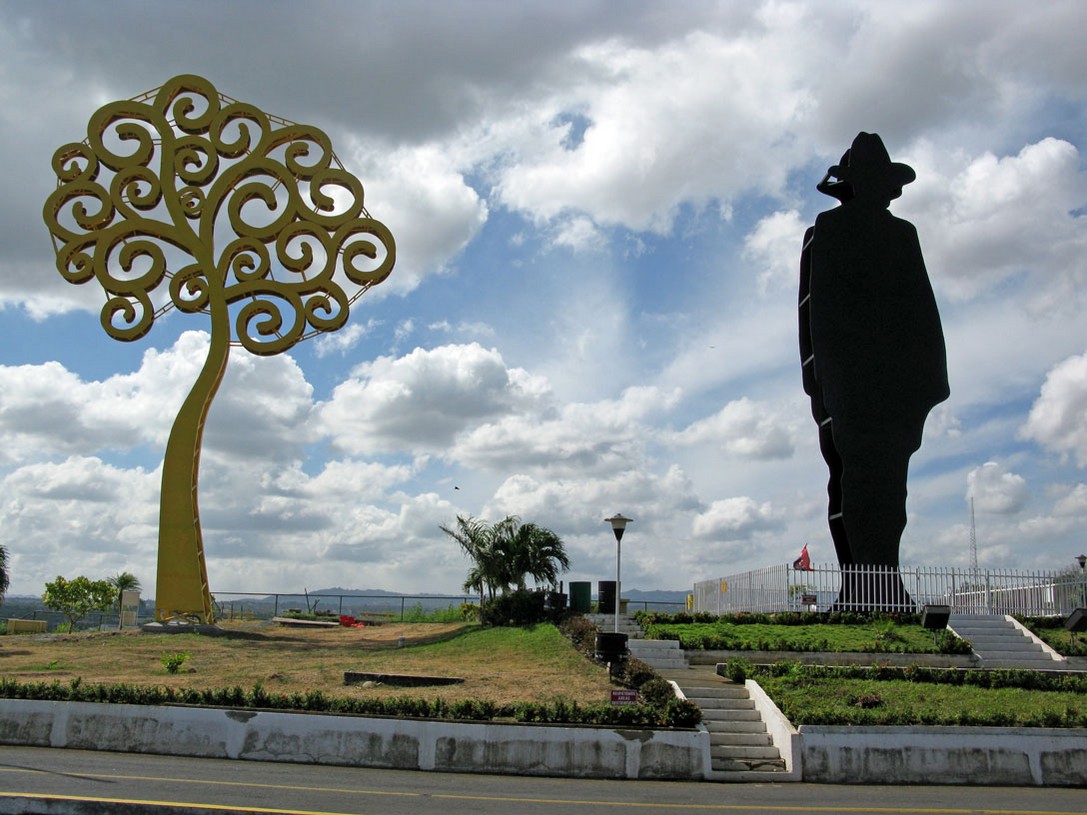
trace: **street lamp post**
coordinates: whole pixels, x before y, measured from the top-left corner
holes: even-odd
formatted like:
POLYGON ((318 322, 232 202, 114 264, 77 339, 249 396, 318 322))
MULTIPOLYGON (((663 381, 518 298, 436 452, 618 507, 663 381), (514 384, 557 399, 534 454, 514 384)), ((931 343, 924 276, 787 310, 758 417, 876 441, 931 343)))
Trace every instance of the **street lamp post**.
POLYGON ((626 525, 634 519, 624 517, 620 512, 605 521, 611 524, 616 540, 616 582, 614 616, 614 630, 617 634, 619 630, 619 619, 621 588, 620 568, 621 564, 621 542, 626 525))

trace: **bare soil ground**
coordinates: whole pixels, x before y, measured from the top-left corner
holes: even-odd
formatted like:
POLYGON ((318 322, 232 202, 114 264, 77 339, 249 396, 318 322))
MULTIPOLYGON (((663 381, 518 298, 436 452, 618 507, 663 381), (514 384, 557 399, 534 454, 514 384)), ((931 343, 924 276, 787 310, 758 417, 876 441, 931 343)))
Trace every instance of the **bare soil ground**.
POLYGON ((610 685, 606 670, 581 657, 550 625, 524 629, 484 629, 459 623, 393 624, 360 628, 301 629, 265 622, 222 622, 220 636, 189 634, 153 634, 139 631, 7 636, 0 638, 0 676, 26 681, 67 682, 80 676, 84 682, 206 688, 239 686, 247 690, 259 681, 269 693, 321 691, 332 696, 405 696, 414 698, 485 699, 500 704, 521 701, 548 701, 560 697, 587 705, 607 702, 610 685), (356 671, 462 677, 463 684, 429 687, 345 686, 344 671, 356 671), (162 663, 163 654, 189 653, 178 674, 168 674, 162 663))

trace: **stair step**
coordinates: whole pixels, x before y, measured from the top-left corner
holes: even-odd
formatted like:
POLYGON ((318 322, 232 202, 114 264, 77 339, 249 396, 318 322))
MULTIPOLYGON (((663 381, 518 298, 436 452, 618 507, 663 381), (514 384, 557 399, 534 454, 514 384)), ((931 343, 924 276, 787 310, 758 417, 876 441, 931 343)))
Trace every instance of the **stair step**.
POLYGON ((657 648, 668 651, 683 651, 679 647, 679 640, 638 640, 638 649, 657 648))
POLYGON ((1050 656, 1040 649, 1032 652, 1022 651, 979 651, 976 649, 973 651, 985 661, 999 660, 1011 662, 1023 662, 1056 663, 1050 656))
POLYGON ((711 730, 710 737, 711 748, 721 746, 747 746, 772 747, 772 742, 770 736, 764 732, 740 733, 731 732, 727 733, 718 733, 711 730))
POLYGON ((1043 649, 1037 644, 1024 641, 1023 643, 1007 642, 984 644, 980 645, 972 643, 972 650, 976 653, 983 656, 987 654, 999 653, 1016 654, 1020 656, 1035 654, 1035 655, 1044 653, 1043 649))
POLYGON ((723 697, 722 698, 706 699, 703 703, 695 702, 706 710, 713 711, 755 710, 755 702, 749 698, 723 697))
POLYGON ((718 745, 711 747, 711 758, 726 759, 758 759, 781 760, 780 752, 774 746, 742 745, 718 745))
POLYGON ((684 695, 693 700, 710 699, 746 699, 750 698, 749 694, 746 688, 739 686, 721 686, 717 687, 683 687, 684 695))
POLYGON ((724 759, 711 760, 711 768, 716 772, 756 772, 765 773, 768 781, 772 781, 774 773, 785 772, 785 761, 780 759, 756 759, 746 760, 724 759))
POLYGON ((713 736, 719 734, 725 736, 739 734, 766 734, 766 725, 760 718, 752 720, 738 720, 734 719, 711 721, 704 721, 705 729, 713 736))
POLYGON ((686 659, 682 652, 666 651, 661 650, 641 651, 630 648, 630 655, 645 662, 659 661, 681 663, 685 665, 688 664, 686 659))
POLYGON ((709 730, 709 722, 742 721, 762 721, 759 711, 754 709, 716 710, 703 708, 702 713, 703 720, 709 730))
MULTIPOLYGON (((1036 670, 1061 670, 1061 665, 1057 661, 1037 659, 1033 660, 1023 659, 1000 659, 998 667, 1002 668, 1036 670)), ((985 659, 981 660, 984 664, 985 659)))
POLYGON ((1037 643, 1024 636, 1017 633, 1001 636, 983 636, 970 638, 971 645, 984 645, 997 643, 1020 644, 1037 647, 1037 643))

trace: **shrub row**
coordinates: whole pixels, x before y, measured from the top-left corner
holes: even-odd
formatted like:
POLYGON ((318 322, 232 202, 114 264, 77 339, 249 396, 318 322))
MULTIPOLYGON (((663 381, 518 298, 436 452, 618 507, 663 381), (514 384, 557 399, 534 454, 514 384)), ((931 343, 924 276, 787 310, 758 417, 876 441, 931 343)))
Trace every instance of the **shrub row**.
POLYGON ((678 699, 670 700, 664 707, 648 704, 619 707, 606 705, 582 706, 561 699, 546 703, 522 703, 500 706, 490 701, 473 699, 452 701, 399 697, 375 698, 349 698, 331 697, 317 690, 306 693, 268 693, 259 682, 248 691, 238 687, 207 689, 84 683, 79 677, 64 685, 59 682, 22 683, 14 679, 0 677, 0 698, 147 705, 187 705, 293 711, 304 711, 405 718, 422 718, 488 721, 499 719, 527 722, 690 728, 698 723, 700 712, 697 707, 678 699))
MULTIPOLYGON (((648 626, 646 635, 655 639, 677 639, 685 650, 789 651, 798 652, 826 652, 836 650, 827 639, 801 640, 784 637, 774 639, 763 637, 752 639, 739 639, 713 632, 676 634, 656 626, 648 626)), ((896 640, 876 638, 857 647, 856 651, 862 653, 904 654, 918 652, 913 648, 896 640)), ((936 634, 934 651, 946 654, 971 654, 970 643, 943 631, 936 634)))
POLYGON ((705 612, 678 612, 640 611, 635 613, 635 618, 644 626, 655 624, 725 623, 740 625, 749 624, 797 625, 830 624, 855 625, 886 621, 904 625, 921 623, 921 616, 915 613, 895 612, 844 612, 840 611, 822 612, 788 612, 766 613, 743 612, 721 615, 705 612))
MULTIPOLYGON (((1079 728, 1087 725, 1087 716, 1075 710, 1041 712, 1037 717, 1022 717, 1010 712, 990 711, 982 712, 939 710, 912 711, 908 710, 884 710, 878 706, 866 707, 858 705, 846 708, 806 708, 803 713, 802 724, 809 725, 863 726, 918 726, 1013 727, 1079 728)), ((797 712, 786 709, 782 712, 796 722, 797 712)))
POLYGON ((730 660, 726 665, 726 673, 756 677, 778 677, 787 676, 795 681, 817 682, 822 679, 866 679, 882 681, 898 680, 919 683, 971 686, 990 689, 1000 688, 1087 693, 1087 674, 1019 669, 975 669, 935 668, 915 665, 902 667, 881 665, 867 666, 834 666, 806 665, 796 662, 781 662, 769 665, 753 665, 743 660, 730 660))

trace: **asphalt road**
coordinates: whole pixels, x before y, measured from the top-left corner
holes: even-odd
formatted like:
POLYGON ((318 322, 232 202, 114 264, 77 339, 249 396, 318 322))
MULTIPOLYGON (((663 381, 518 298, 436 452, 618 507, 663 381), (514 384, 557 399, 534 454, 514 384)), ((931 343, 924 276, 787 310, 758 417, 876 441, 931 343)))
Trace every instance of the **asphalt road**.
POLYGON ((756 815, 764 813, 865 813, 927 815, 986 813, 993 815, 1087 815, 1087 797, 1083 790, 975 787, 891 787, 790 784, 739 784, 579 780, 381 770, 0 746, 0 813, 67 813, 179 815, 218 813, 304 813, 311 815, 505 815, 512 813, 578 815, 659 813, 756 815))

